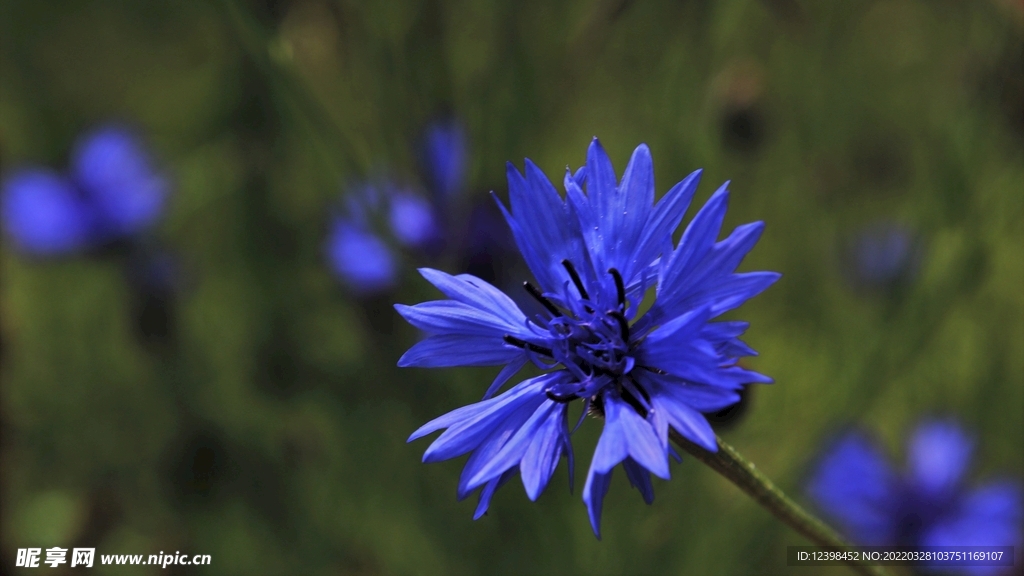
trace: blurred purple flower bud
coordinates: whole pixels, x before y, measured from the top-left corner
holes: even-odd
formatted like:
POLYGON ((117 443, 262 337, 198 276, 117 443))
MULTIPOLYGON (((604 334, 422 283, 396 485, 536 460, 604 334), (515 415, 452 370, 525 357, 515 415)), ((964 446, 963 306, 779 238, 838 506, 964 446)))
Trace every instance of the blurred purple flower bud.
POLYGON ((434 123, 427 129, 424 145, 425 166, 432 190, 440 199, 448 198, 460 191, 464 182, 466 166, 466 136, 461 124, 455 121, 440 121, 434 123))
POLYGON ((411 192, 398 190, 394 192, 390 198, 389 225, 396 239, 404 246, 416 248, 424 248, 438 238, 438 230, 432 205, 425 199, 411 192))
POLYGON ((89 207, 80 199, 72 183, 55 172, 48 169, 26 169, 14 173, 4 179, 2 186, 2 203, 0 209, 4 231, 11 239, 20 252, 38 256, 53 256, 67 253, 83 248, 91 241, 92 215, 89 207))
POLYGON ((85 136, 77 145, 71 159, 71 176, 92 206, 97 216, 98 234, 101 240, 137 234, 154 223, 163 211, 169 188, 169 182, 155 170, 153 163, 140 138, 132 131, 119 125, 105 125, 85 136))
POLYGON ((391 289, 396 280, 397 272, 394 257, 388 246, 374 233, 343 218, 339 218, 334 221, 326 242, 325 252, 330 269, 356 293, 364 295, 391 289))
POLYGON ((920 258, 920 248, 916 235, 906 226, 891 222, 878 222, 863 229, 854 240, 849 251, 852 278, 856 284, 867 287, 878 288, 885 288, 910 279, 916 273, 920 258))
POLYGON ((4 179, 2 187, 2 226, 20 251, 38 256, 54 256, 95 247, 106 242, 136 235, 152 225, 163 212, 169 189, 168 181, 155 170, 153 162, 138 136, 133 132, 118 125, 108 124, 86 134, 76 146, 72 155, 70 174, 66 177, 48 168, 28 168, 17 171, 4 179))

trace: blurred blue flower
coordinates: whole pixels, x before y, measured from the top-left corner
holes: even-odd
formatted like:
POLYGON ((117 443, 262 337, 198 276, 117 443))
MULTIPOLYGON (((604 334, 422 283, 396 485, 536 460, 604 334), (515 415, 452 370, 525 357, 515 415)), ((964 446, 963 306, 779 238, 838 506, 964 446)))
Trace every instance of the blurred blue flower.
POLYGON ((466 165, 466 136, 462 125, 455 121, 438 121, 428 127, 424 140, 424 148, 425 166, 432 191, 441 199, 449 198, 460 191, 464 184, 466 165))
POLYGON ((717 450, 714 433, 701 412, 717 411, 736 402, 742 385, 771 379, 735 365, 738 358, 756 353, 737 338, 747 329, 747 322, 709 322, 767 288, 780 276, 772 272, 733 273, 760 236, 764 223, 741 225, 727 238, 716 243, 729 196, 724 184, 696 215, 675 248, 671 240, 696 189, 700 172, 694 172, 654 205, 653 161, 646 144, 636 148, 620 183, 604 150, 595 138, 588 150, 585 168, 564 178, 567 195, 564 200, 537 166, 527 159, 525 177, 510 163, 507 170, 512 212, 500 205, 515 240, 538 284, 524 282, 524 288, 547 312, 528 318, 507 295, 476 277, 422 268, 420 273, 450 299, 395 307, 406 320, 429 335, 399 359, 399 366, 437 367, 505 365, 479 402, 460 408, 429 422, 412 434, 410 441, 446 428, 425 452, 426 463, 471 453, 457 488, 460 499, 481 488, 476 517, 483 515, 496 488, 518 473, 531 500, 539 497, 564 453, 573 469, 567 404, 581 399, 584 411, 603 418, 605 423, 582 491, 593 529, 598 537, 602 504, 614 468, 622 464, 628 479, 649 504, 654 497, 650 474, 668 479, 669 427, 710 451, 717 450), (493 396, 528 360, 547 372, 493 396), (658 298, 645 314, 639 314, 640 300, 656 285, 658 298))
POLYGON ((44 256, 63 254, 84 247, 92 240, 92 214, 90 208, 69 180, 50 170, 39 168, 28 168, 16 172, 4 179, 2 190, 2 219, 5 232, 12 240, 18 250, 28 254, 44 256))
POLYGON ((433 207, 426 199, 410 191, 402 190, 395 190, 389 197, 389 221, 390 227, 396 239, 404 246, 415 248, 424 248, 438 238, 438 230, 433 207))
POLYGON ((384 238, 391 238, 401 246, 421 251, 429 251, 438 244, 439 231, 434 208, 429 201, 414 191, 390 181, 379 182, 362 182, 349 187, 349 192, 344 199, 344 210, 334 218, 326 243, 326 256, 330 269, 353 290, 363 296, 393 288, 397 280, 396 254, 384 238))
POLYGON ((878 288, 882 288, 893 285, 912 276, 916 269, 919 258, 917 239, 914 233, 906 226, 890 222, 880 222, 871 225, 862 230, 854 240, 850 253, 855 281, 859 284, 878 288))
POLYGON ((89 248, 110 241, 133 236, 152 226, 163 212, 169 188, 168 180, 157 171, 149 154, 136 133, 120 125, 108 124, 88 133, 78 142, 72 154, 69 175, 65 176, 46 168, 30 167, 16 171, 4 179, 2 187, 2 220, 4 229, 19 250, 27 254, 42 256, 52 256, 89 248))
POLYGON ((958 425, 951 421, 926 421, 919 426, 909 441, 907 470, 902 474, 893 469, 883 454, 862 433, 848 432, 831 448, 817 467, 808 486, 808 492, 822 510, 838 522, 854 543, 865 545, 945 546, 982 546, 1019 545, 1021 541, 1021 486, 1011 481, 994 481, 968 491, 962 484, 973 449, 972 441, 958 425))
POLYGON ((85 194, 97 215, 98 234, 113 238, 135 234, 152 225, 162 212, 168 191, 168 180, 156 173, 151 159, 137 136, 129 130, 121 126, 109 125, 92 132, 81 141, 72 155, 71 177, 85 194))
POLYGON ((344 217, 338 217, 332 223, 325 247, 325 252, 329 268, 357 294, 366 295, 387 290, 393 287, 397 277, 395 258, 391 250, 381 238, 360 224, 344 217))

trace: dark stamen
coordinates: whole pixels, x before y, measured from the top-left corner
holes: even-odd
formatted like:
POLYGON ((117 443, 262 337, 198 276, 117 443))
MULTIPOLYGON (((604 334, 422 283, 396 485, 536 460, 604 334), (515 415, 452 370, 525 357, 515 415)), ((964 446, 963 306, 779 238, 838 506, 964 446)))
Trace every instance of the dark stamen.
POLYGON ((648 414, 647 410, 641 402, 637 399, 627 390, 623 389, 621 392, 621 398, 635 410, 642 418, 646 418, 648 414))
POLYGON ((572 393, 565 395, 559 395, 550 390, 544 392, 548 398, 553 401, 561 403, 566 403, 570 402, 579 398, 578 396, 572 393))
POLYGON ((651 398, 647 392, 631 374, 630 380, 633 385, 638 392, 642 395, 649 405, 651 402, 651 398))
POLYGON ((608 315, 616 319, 619 324, 621 336, 624 342, 629 343, 630 331, 628 322, 621 311, 617 310, 612 310, 607 312, 608 315))
POLYGON ((619 306, 624 310, 626 305, 626 297, 624 283, 621 275, 618 270, 614 268, 609 268, 608 273, 612 275, 616 286, 619 306))
POLYGON ((662 375, 666 375, 667 373, 665 371, 655 367, 645 366, 639 366, 637 367, 643 368, 657 374, 662 375))
POLYGON ((554 358, 552 350, 525 341, 510 335, 506 335, 502 338, 506 343, 520 348, 527 349, 539 354, 545 355, 549 357, 554 358))
POLYGON ((526 280, 523 285, 527 292, 539 302, 554 316, 562 316, 562 313, 556 308, 554 304, 547 299, 538 289, 526 280))
POLYGON ((589 300, 589 296, 583 285, 583 284, 577 272, 572 264, 569 260, 565 259, 561 263, 566 269, 578 290, 581 298, 589 300))

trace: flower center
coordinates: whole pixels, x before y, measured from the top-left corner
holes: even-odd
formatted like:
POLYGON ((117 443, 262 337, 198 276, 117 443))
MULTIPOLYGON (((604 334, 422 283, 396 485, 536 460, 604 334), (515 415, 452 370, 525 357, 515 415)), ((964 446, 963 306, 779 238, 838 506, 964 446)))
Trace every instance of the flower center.
POLYGON ((611 309, 604 310, 589 294, 574 266, 567 260, 562 262, 578 292, 579 299, 567 291, 564 299, 544 294, 529 282, 524 282, 524 287, 552 316, 548 319, 539 316, 535 322, 537 327, 547 331, 544 337, 550 347, 529 343, 510 336, 505 337, 506 342, 551 359, 565 367, 574 377, 572 382, 554 384, 545 392, 553 401, 566 402, 579 398, 590 398, 607 386, 617 383, 634 368, 635 360, 630 354, 630 325, 625 313, 627 305, 624 283, 620 273, 614 268, 607 270, 615 284, 617 299, 611 309))
POLYGON ((589 376, 602 375, 620 376, 629 372, 632 368, 632 358, 628 355, 629 347, 629 324, 620 310, 609 310, 603 313, 594 311, 593 307, 588 307, 586 312, 578 318, 565 316, 554 317, 547 325, 551 336, 553 358, 568 368, 577 367, 589 376))

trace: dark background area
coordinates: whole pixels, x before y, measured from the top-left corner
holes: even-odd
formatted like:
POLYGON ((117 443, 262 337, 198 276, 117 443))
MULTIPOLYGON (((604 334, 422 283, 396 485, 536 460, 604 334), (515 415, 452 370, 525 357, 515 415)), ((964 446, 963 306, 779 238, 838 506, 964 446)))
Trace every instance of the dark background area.
MULTIPOLYGON (((408 434, 432 417, 480 398, 496 369, 402 370, 394 363, 419 336, 390 307, 438 297, 414 267, 463 271, 470 260, 457 241, 432 254, 402 252, 402 280, 393 292, 358 298, 331 274, 322 255, 328 221, 351 182, 384 173, 411 186, 425 186, 419 148, 425 126, 439 118, 458 118, 468 136, 466 186, 458 200, 464 215, 491 190, 506 198, 505 162, 531 158, 558 184, 567 165, 580 166, 591 137, 599 136, 620 173, 637 143, 652 147, 659 195, 697 167, 705 170, 696 205, 727 179, 734 194, 725 227, 764 219, 767 233, 742 268, 780 271, 782 281, 728 317, 752 321, 747 341, 762 354, 748 363, 777 382, 751 390, 742 410, 717 418, 720 434, 800 501, 807 474, 827 440, 850 425, 868 428, 901 462, 906 436, 924 416, 955 416, 978 437, 970 480, 1024 474, 1024 3, 1018 1, 802 0, 535 2, 493 1, 62 2, 0 1, 0 161, 5 172, 28 163, 63 167, 76 136, 109 119, 131 122, 142 130, 174 185, 167 214, 145 241, 173 262, 171 280, 148 286, 124 250, 40 260, 19 254, 7 237, 0 241, 2 570, 12 572, 17 547, 96 546, 98 554, 212 554, 212 567, 137 573, 264 574, 780 573, 786 546, 806 542, 691 457, 674 468, 671 482, 655 481, 656 501, 648 508, 619 475, 606 499, 601 542, 593 537, 579 493, 599 427, 585 425, 576 436, 577 487, 570 495, 564 464, 538 502, 530 503, 516 480, 497 494, 487 517, 473 523, 474 499, 455 501, 460 463, 420 464, 427 441, 405 444, 408 434), (878 237, 903 234, 909 248, 896 254, 878 237), (880 250, 894 265, 871 268, 880 250)), ((489 271, 510 282, 523 280, 522 269, 496 254, 489 271)), ((96 567, 90 573, 129 574, 129 567, 96 567)))

